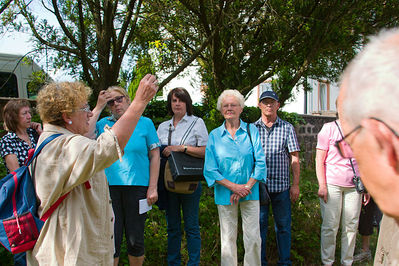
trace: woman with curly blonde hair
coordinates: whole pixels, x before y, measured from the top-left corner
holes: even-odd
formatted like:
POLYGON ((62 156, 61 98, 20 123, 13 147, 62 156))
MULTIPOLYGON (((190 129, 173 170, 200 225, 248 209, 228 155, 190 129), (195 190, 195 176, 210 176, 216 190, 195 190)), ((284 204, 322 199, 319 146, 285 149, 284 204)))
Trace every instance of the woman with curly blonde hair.
POLYGON ((44 125, 43 132, 39 139, 38 144, 51 135, 59 133, 63 134, 45 146, 31 168, 31 172, 34 177, 36 191, 40 204, 38 211, 40 218, 61 196, 68 195, 46 221, 41 231, 35 247, 26 253, 28 265, 113 265, 113 224, 114 220, 107 182, 104 172, 104 168, 108 167, 119 158, 147 104, 157 92, 157 82, 156 77, 148 74, 141 81, 134 100, 125 113, 112 127, 107 129, 96 141, 83 136, 89 131, 89 120, 93 115, 87 103, 91 90, 82 83, 78 82, 72 82, 52 83, 47 85, 40 91, 37 99, 38 103, 37 107, 44 125))

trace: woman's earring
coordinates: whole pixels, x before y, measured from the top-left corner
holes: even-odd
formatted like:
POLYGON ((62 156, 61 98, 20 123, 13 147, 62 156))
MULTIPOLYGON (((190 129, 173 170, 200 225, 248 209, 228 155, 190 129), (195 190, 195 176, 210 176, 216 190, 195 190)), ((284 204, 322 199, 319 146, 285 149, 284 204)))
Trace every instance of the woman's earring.
POLYGON ((71 122, 73 121, 69 120, 68 123, 70 125, 73 123, 71 122))

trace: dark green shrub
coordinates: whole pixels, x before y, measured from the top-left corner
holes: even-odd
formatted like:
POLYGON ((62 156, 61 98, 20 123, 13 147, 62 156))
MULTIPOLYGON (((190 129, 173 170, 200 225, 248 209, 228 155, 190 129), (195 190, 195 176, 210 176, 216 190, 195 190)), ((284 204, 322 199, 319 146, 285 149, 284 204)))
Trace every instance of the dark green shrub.
MULTIPOLYGON (((220 126, 224 121, 224 119, 220 112, 215 108, 212 108, 208 105, 202 105, 195 104, 193 107, 193 114, 203 119, 206 125, 209 132, 215 128, 220 126)), ((167 120, 171 118, 167 111, 167 101, 151 101, 148 105, 143 115, 153 120, 156 127, 157 128, 160 123, 167 120)), ((260 109, 256 107, 244 107, 243 111, 241 115, 241 119, 245 122, 253 123, 259 119, 261 115, 260 109)), ((295 126, 299 123, 304 123, 304 121, 298 114, 279 111, 278 114, 280 118, 289 122, 295 126)))
POLYGON ((283 111, 278 111, 278 116, 282 119, 290 123, 294 126, 298 125, 299 124, 305 124, 305 120, 300 116, 296 113, 292 113, 283 111))
POLYGON ((143 114, 143 116, 145 116, 151 119, 152 119, 153 122, 156 128, 160 125, 159 124, 171 118, 172 117, 168 114, 167 107, 167 102, 165 101, 151 101, 147 106, 143 114))

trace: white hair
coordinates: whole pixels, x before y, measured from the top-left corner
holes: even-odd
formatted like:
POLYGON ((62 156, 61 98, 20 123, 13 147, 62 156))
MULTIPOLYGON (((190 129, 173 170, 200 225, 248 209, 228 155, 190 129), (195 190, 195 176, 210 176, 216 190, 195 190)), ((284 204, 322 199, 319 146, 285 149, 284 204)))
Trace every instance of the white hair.
POLYGON ((359 53, 346 69, 342 77, 342 85, 344 85, 346 93, 344 102, 342 104, 342 108, 345 118, 353 125, 359 125, 362 119, 373 116, 385 120, 389 120, 395 122, 399 122, 399 85, 399 28, 394 29, 385 30, 376 36, 371 37, 369 42, 361 53, 359 53))
POLYGON ((218 98, 217 103, 217 110, 221 111, 222 108, 222 104, 225 98, 231 96, 235 97, 239 103, 242 109, 245 105, 245 100, 243 95, 237 90, 233 90, 229 89, 223 91, 218 98))

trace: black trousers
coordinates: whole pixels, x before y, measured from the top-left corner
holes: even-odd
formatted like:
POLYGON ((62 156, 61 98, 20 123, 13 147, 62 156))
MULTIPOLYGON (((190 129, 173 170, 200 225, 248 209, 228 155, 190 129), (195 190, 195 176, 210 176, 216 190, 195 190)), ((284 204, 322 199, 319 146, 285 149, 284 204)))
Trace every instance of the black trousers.
POLYGON ((378 207, 372 198, 371 198, 369 203, 365 206, 363 204, 359 220, 359 224, 358 228, 359 234, 364 236, 368 236, 373 234, 373 228, 374 226, 378 227, 382 217, 382 214, 378 207))

